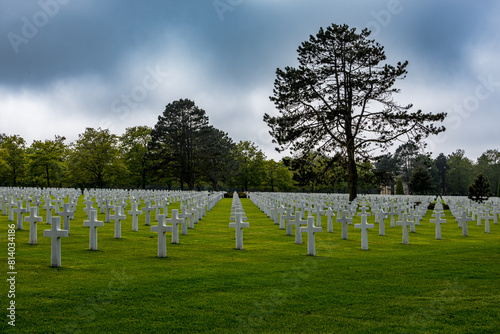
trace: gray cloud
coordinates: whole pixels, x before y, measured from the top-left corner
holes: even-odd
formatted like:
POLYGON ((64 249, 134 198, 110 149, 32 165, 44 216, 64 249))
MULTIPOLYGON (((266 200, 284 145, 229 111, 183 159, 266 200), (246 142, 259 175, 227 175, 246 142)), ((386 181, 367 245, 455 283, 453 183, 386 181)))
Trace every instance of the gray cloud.
MULTIPOLYGON (((228 6, 222 14, 214 5, 215 1, 109 1, 41 0, 37 1, 0 1, 0 132, 16 132, 29 140, 47 138, 59 133, 73 140, 87 126, 109 126, 117 134, 129 126, 141 124, 153 125, 166 104, 181 98, 191 98, 206 111, 214 125, 227 132, 236 140, 252 139, 272 157, 276 157, 262 117, 264 112, 275 112, 268 98, 272 91, 276 68, 296 64, 296 50, 302 41, 331 23, 347 24, 360 29, 367 27, 373 30, 375 39, 385 46, 389 61, 410 60, 409 77, 399 85, 403 90, 398 98, 427 111, 446 111, 463 102, 464 97, 473 94, 480 77, 491 74, 500 80, 497 61, 499 33, 497 19, 493 16, 500 10, 497 2, 490 0, 474 3, 467 1, 414 1, 408 0, 358 1, 354 2, 317 0, 313 1, 249 0, 235 1, 219 0, 228 6), (20 111, 29 119, 39 120, 34 123, 16 121, 20 111), (163 73, 157 81, 150 81, 151 70, 163 73)), ((435 149, 447 153, 463 147, 469 155, 478 155, 495 143, 495 130, 482 122, 485 116, 498 122, 498 115, 492 113, 498 102, 496 93, 479 104, 462 123, 484 134, 483 139, 465 140, 463 125, 451 127, 444 142, 435 149)))

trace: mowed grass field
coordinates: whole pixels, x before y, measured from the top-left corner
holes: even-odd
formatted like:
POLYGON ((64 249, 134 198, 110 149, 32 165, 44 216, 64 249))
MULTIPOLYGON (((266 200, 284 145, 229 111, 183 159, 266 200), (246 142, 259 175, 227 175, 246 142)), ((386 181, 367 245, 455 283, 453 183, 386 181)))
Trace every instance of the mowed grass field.
MULTIPOLYGON (((43 237, 43 231, 51 227, 44 222, 38 224, 38 245, 29 245, 29 223, 16 232, 16 328, 7 325, 8 285, 5 279, 2 288, 2 319, 0 332, 39 333, 289 333, 500 333, 500 226, 491 224, 491 233, 487 233, 474 222, 469 222, 469 237, 464 237, 450 213, 446 210, 447 223, 442 225, 442 240, 435 240, 435 225, 429 223, 431 211, 409 236, 409 245, 402 245, 402 227, 391 228, 386 220, 386 236, 378 236, 378 225, 368 231, 369 250, 361 251, 361 231, 349 225, 349 240, 341 240, 341 223, 334 223, 334 233, 327 233, 325 216, 323 222, 323 232, 316 234, 316 257, 307 256, 307 235, 303 233, 303 244, 295 244, 295 236, 289 236, 247 199, 241 201, 251 227, 244 229, 244 250, 235 250, 235 230, 229 227, 231 199, 223 199, 185 236, 180 234, 180 244, 170 244, 171 235, 167 233, 167 258, 157 258, 157 234, 144 225, 144 215, 140 216, 139 232, 132 232, 132 217, 122 223, 122 239, 114 239, 114 222, 98 228, 98 251, 89 251, 89 228, 82 226, 86 216, 81 198, 67 238, 62 238, 62 268, 50 267, 50 238, 43 237)), ((3 275, 7 279, 7 235, 8 217, 0 214, 3 275)), ((169 211, 180 206, 176 203, 169 206, 169 211)), ((42 208, 39 216, 46 217, 42 208)), ((157 223, 152 215, 152 226, 157 223)))

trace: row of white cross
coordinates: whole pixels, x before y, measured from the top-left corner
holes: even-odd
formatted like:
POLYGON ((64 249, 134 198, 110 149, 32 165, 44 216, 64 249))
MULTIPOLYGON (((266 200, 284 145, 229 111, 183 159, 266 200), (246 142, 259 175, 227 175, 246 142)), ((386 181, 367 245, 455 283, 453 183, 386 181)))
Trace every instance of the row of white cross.
MULTIPOLYGON (((278 225, 280 229, 285 229, 286 221, 286 235, 292 235, 292 227, 295 227, 295 243, 302 244, 302 233, 308 233, 308 255, 315 255, 314 233, 321 232, 321 216, 327 216, 328 232, 333 232, 333 216, 337 215, 336 221, 342 224, 342 239, 347 239, 347 225, 352 224, 354 215, 361 216, 361 223, 353 226, 361 230, 361 249, 368 250, 368 236, 367 229, 374 228, 374 224, 368 224, 367 217, 374 213, 376 223, 379 223, 379 236, 385 236, 385 219, 390 218, 391 227, 402 226, 402 244, 409 244, 409 232, 415 233, 415 225, 420 225, 420 221, 427 212, 429 204, 433 201, 435 197, 425 196, 411 196, 399 197, 383 195, 367 196, 361 197, 351 203, 344 195, 310 194, 249 193, 249 198, 278 225), (303 219, 306 211, 310 213, 307 220, 303 219), (311 214, 316 214, 316 226, 314 216, 311 214), (366 212, 371 208, 372 213, 366 212), (399 216, 396 222, 395 216, 399 216)), ((493 220, 497 225, 497 218, 500 213, 500 204, 497 199, 481 204, 474 203, 467 199, 457 197, 443 198, 446 203, 450 203, 450 209, 462 231, 464 236, 468 236, 467 222, 474 220, 473 216, 469 217, 467 212, 478 215, 478 226, 481 226, 481 220, 485 220, 485 232, 489 233, 489 220, 493 220)), ((436 234, 436 239, 441 239, 441 224, 446 223, 445 215, 440 198, 436 203, 430 223, 435 224, 436 234)))
POLYGON ((235 222, 229 223, 229 228, 235 228, 236 249, 243 250, 243 228, 249 228, 249 222, 244 222, 247 218, 245 215, 241 202, 237 192, 234 192, 233 195, 231 210, 231 215, 230 220, 235 222))
MULTIPOLYGON (((208 192, 201 193, 189 192, 152 192, 104 191, 108 193, 103 196, 103 191, 92 190, 85 192, 84 210, 87 214, 87 220, 84 220, 83 225, 89 228, 89 250, 97 250, 97 227, 102 227, 105 222, 96 220, 98 208, 93 208, 94 200, 95 199, 102 213, 106 214, 106 223, 113 219, 115 223, 114 237, 121 239, 121 222, 128 217, 123 213, 127 206, 127 202, 131 202, 132 209, 128 213, 133 217, 132 230, 138 232, 138 215, 145 213, 145 224, 150 225, 150 212, 156 209, 156 218, 159 226, 151 226, 151 231, 158 232, 158 257, 166 257, 166 232, 172 232, 172 243, 179 243, 178 225, 182 225, 182 234, 187 236, 188 222, 191 229, 194 225, 223 198, 223 193, 208 194, 208 192), (181 210, 172 209, 172 217, 167 219, 168 209, 168 204, 179 200, 181 201, 181 210), (145 204, 141 211, 137 209, 142 199, 145 204), (114 215, 110 214, 110 209, 114 209, 114 215), (110 205, 113 201, 118 205, 110 205), (110 199, 110 193, 114 193, 110 199), (151 206, 152 201, 156 203, 151 206)), ((24 217, 24 222, 30 223, 30 244, 37 244, 37 223, 43 222, 43 218, 38 215, 39 207, 42 203, 41 198, 45 201, 46 218, 47 224, 51 224, 51 230, 44 230, 44 237, 51 237, 51 267, 61 267, 61 238, 69 236, 69 220, 73 218, 80 191, 73 189, 54 189, 50 191, 37 189, 0 188, 0 199, 8 198, 10 200, 0 202, 0 209, 4 215, 8 215, 9 222, 14 220, 13 213, 17 214, 17 229, 23 230, 23 214, 29 211, 31 215, 24 217), (56 200, 56 204, 52 206, 52 195, 58 199, 67 197, 68 203, 64 203, 64 199, 60 201, 56 200), (63 221, 63 229, 60 229, 61 217, 63 221), (63 204, 64 209, 60 211, 59 204, 63 204), (54 208, 57 216, 51 216, 54 208), (17 201, 17 206, 10 204, 17 201), (25 201, 27 208, 22 208, 25 201)))

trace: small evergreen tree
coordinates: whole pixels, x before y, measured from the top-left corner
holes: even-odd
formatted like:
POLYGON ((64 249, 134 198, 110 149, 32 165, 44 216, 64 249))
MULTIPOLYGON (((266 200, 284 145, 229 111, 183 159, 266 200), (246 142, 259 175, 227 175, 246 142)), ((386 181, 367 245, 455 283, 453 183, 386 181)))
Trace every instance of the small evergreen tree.
POLYGON ((429 171, 426 167, 421 165, 414 169, 410 179, 409 186, 412 192, 415 193, 422 194, 426 193, 432 189, 432 177, 429 171))
POLYGON ((404 190, 403 183, 401 177, 398 177, 397 180, 396 191, 396 195, 404 195, 404 190))
POLYGON ((480 203, 488 199, 491 191, 490 183, 487 177, 480 173, 475 179, 473 183, 469 185, 468 198, 480 203))
POLYGON ((499 180, 497 190, 497 197, 500 197, 500 178, 499 180))

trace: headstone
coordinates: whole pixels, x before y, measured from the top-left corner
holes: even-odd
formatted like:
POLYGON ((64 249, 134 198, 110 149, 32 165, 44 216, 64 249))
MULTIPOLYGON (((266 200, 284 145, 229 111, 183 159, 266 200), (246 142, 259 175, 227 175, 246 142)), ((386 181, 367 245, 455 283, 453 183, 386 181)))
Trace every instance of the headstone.
POLYGON ((343 210, 342 212, 342 216, 339 218, 338 216, 336 221, 340 223, 342 223, 342 239, 347 240, 348 238, 348 223, 352 223, 353 219, 352 218, 348 218, 347 215, 348 214, 347 210, 343 210))
POLYGON ((367 229, 370 228, 374 228, 374 224, 368 224, 367 221, 367 214, 361 214, 361 224, 355 224, 354 227, 356 228, 360 228, 361 230, 361 249, 364 250, 368 250, 368 240, 367 229))
POLYGON ((281 205, 278 209, 279 219, 279 229, 285 229, 285 215, 287 210, 286 210, 284 206, 281 205))
POLYGON ((321 216, 325 213, 324 209, 323 211, 319 205, 315 205, 315 207, 313 211, 312 211, 315 215, 316 213, 316 225, 317 227, 321 227, 321 216))
MULTIPOLYGON (((292 234, 292 229, 291 220, 294 219, 294 215, 292 213, 293 208, 288 208, 285 213, 282 217, 282 221, 284 225, 284 222, 286 219, 286 234, 291 236, 292 234)), ((280 228, 281 230, 281 226, 280 224, 280 228)), ((283 226, 284 227, 285 229, 285 226, 283 226)))
POLYGON ((295 217, 291 222, 292 225, 295 226, 295 243, 297 244, 301 244, 302 242, 302 235, 300 229, 301 225, 307 224, 307 220, 302 219, 300 218, 302 214, 301 211, 296 211, 295 213, 295 217))
POLYGON ((110 219, 115 221, 115 230, 114 237, 117 239, 121 239, 121 221, 126 219, 126 215, 122 214, 122 207, 120 206, 115 206, 114 209, 114 214, 110 216, 110 219))
POLYGON ((104 209, 105 217, 105 221, 106 223, 110 223, 110 212, 113 207, 110 202, 111 202, 109 198, 108 197, 105 201, 105 205, 104 203, 101 208, 104 209))
POLYGON ((406 245, 410 244, 409 243, 409 238, 408 227, 410 224, 411 223, 408 218, 408 214, 403 212, 401 220, 396 223, 398 225, 402 226, 402 243, 406 245))
POLYGON ((395 211, 393 206, 391 206, 390 210, 387 214, 391 217, 390 220, 390 224, 391 228, 395 228, 396 224, 395 226, 395 215, 397 215, 397 213, 395 211))
POLYGON ((300 232, 303 233, 307 233, 308 235, 308 255, 315 256, 315 233, 318 232, 322 232, 322 227, 317 226, 319 227, 314 226, 314 217, 310 216, 307 220, 307 226, 303 227, 300 227, 300 232))
POLYGON ((14 210, 16 206, 16 204, 11 195, 10 200, 6 205, 8 208, 8 220, 10 221, 14 221, 14 210))
POLYGON ((19 200, 16 208, 12 210, 17 214, 17 228, 18 230, 22 230, 23 228, 23 213, 27 213, 27 209, 23 208, 23 200, 19 200))
POLYGON ((490 233, 490 219, 494 219, 493 218, 492 214, 491 216, 489 210, 486 210, 483 217, 485 222, 485 233, 490 233))
POLYGON ((442 223, 446 223, 446 219, 442 219, 442 218, 444 215, 444 213, 439 213, 441 214, 436 214, 436 218, 434 219, 430 219, 430 223, 436 224, 436 238, 437 240, 441 240, 441 225, 442 223))
POLYGON ((151 226, 151 231, 153 232, 157 232, 158 234, 158 250, 157 254, 158 257, 162 258, 167 256, 166 247, 166 237, 165 233, 168 232, 172 232, 172 226, 169 226, 165 225, 165 215, 158 215, 157 219, 158 221, 158 225, 156 226, 151 226))
POLYGON ((236 213, 235 218, 235 222, 233 223, 229 223, 229 227, 231 228, 235 228, 236 248, 237 249, 242 250, 243 248, 243 233, 242 229, 244 228, 248 228, 249 227, 249 223, 247 222, 243 223, 242 220, 242 214, 240 213, 236 213))
POLYGON ((378 215, 379 227, 379 235, 381 236, 385 236, 385 220, 387 216, 387 215, 382 209, 376 214, 378 215))
POLYGON ((60 217, 52 217, 51 223, 51 230, 44 230, 44 237, 51 237, 51 267, 61 267, 61 237, 68 237, 69 234, 68 231, 60 229, 60 217))
POLYGON ((173 208, 172 213, 172 218, 167 219, 166 222, 172 224, 172 244, 179 244, 179 238, 178 225, 184 223, 186 219, 178 217, 178 210, 173 208))
POLYGON ((335 214, 334 209, 333 211, 331 207, 328 207, 326 211, 325 209, 325 215, 327 218, 327 232, 329 233, 333 233, 333 216, 335 216, 335 214))
POLYGON ((37 208, 35 207, 31 207, 30 210, 30 215, 24 218, 25 222, 29 222, 30 224, 30 244, 37 244, 37 223, 43 221, 43 218, 37 215, 37 208))
POLYGON ((83 222, 83 225, 90 228, 89 235, 89 250, 97 250, 97 227, 101 227, 105 224, 101 221, 97 221, 97 209, 94 209, 90 211, 90 219, 83 222))
POLYGON ((86 207, 82 210, 85 211, 87 215, 87 218, 89 221, 90 217, 90 212, 94 209, 93 206, 93 202, 91 198, 89 196, 84 202, 86 206, 86 207))
POLYGON ((51 203, 51 198, 52 197, 48 196, 45 198, 45 202, 43 207, 46 211, 46 222, 47 224, 51 224, 52 220, 52 210, 54 207, 51 203))
POLYGON ((138 204, 136 203, 132 203, 131 206, 132 209, 127 212, 129 213, 127 214, 132 215, 133 220, 132 221, 132 231, 138 231, 138 215, 142 214, 142 210, 138 210, 138 204))
POLYGON ((151 201, 146 201, 145 203, 145 207, 142 208, 142 211, 145 212, 145 225, 149 226, 151 225, 150 220, 150 213, 155 209, 151 207, 150 202, 151 201))
POLYGON ((500 204, 498 204, 492 208, 492 212, 491 212, 493 215, 494 224, 498 224, 498 217, 500 214, 500 204))
POLYGON ((59 212, 59 217, 60 215, 63 219, 63 230, 67 230, 69 234, 70 232, 70 225, 69 221, 73 214, 73 213, 71 209, 71 205, 68 203, 64 203, 63 206, 63 211, 61 212, 59 212))
POLYGON ((187 235, 188 233, 187 219, 189 216, 189 215, 186 211, 186 207, 185 205, 181 205, 180 212, 178 215, 183 221, 181 227, 181 234, 183 235, 187 235))

